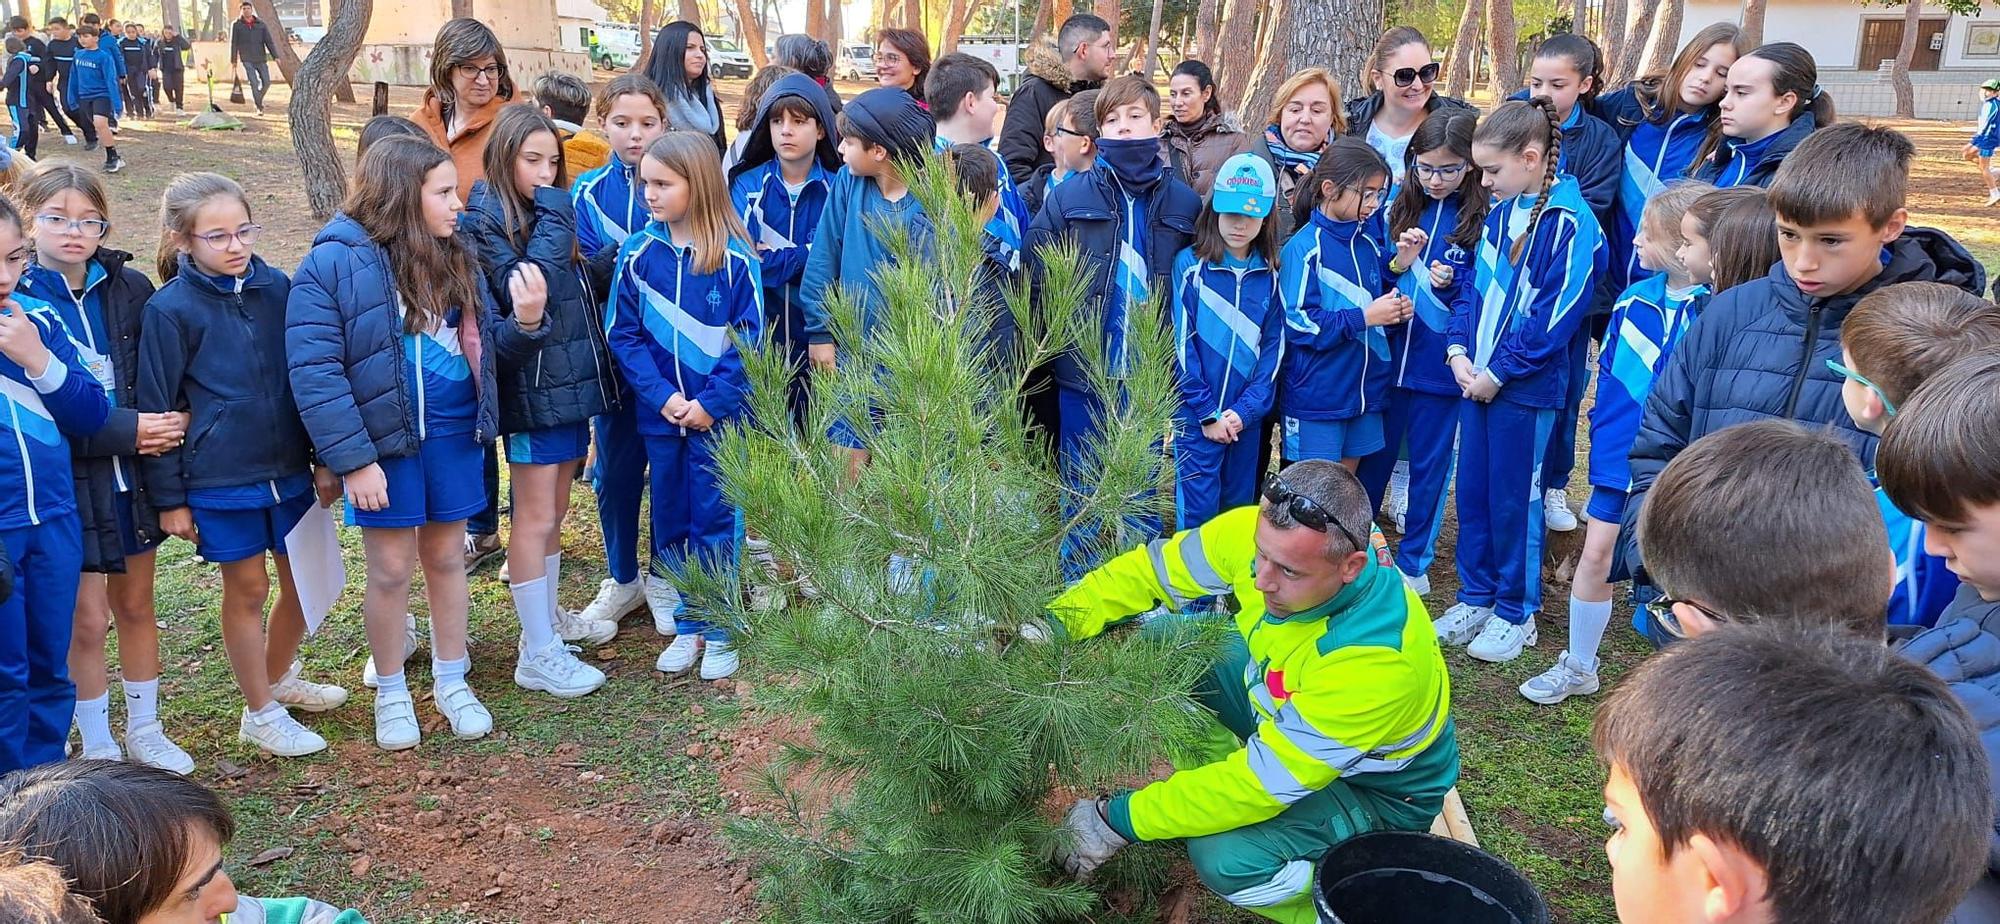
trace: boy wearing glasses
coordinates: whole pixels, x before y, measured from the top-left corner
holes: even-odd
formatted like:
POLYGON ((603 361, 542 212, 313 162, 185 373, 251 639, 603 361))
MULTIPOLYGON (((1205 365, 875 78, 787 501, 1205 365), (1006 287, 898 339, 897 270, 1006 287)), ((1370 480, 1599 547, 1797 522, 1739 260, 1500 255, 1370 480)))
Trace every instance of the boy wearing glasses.
POLYGON ((1031 216, 1039 212, 1042 205, 1065 180, 1091 170, 1096 158, 1096 123, 1093 109, 1098 90, 1086 90, 1067 100, 1060 101, 1050 110, 1045 123, 1043 146, 1053 159, 1050 163, 1041 165, 1020 189, 1025 204, 1031 216))
POLYGON ((1050 605, 1052 615, 1075 641, 1163 604, 1179 609, 1198 597, 1221 596, 1234 599, 1236 637, 1198 696, 1242 745, 1135 791, 1075 803, 1066 822, 1075 843, 1063 860, 1071 874, 1083 877, 1133 841, 1185 839, 1191 863, 1205 884, 1233 904, 1275 921, 1313 924, 1311 883, 1314 860, 1333 845, 1370 830, 1426 830, 1459 773, 1446 667, 1422 602, 1371 545, 1371 504, 1359 481, 1336 461, 1312 460, 1291 465, 1265 485, 1263 504, 1225 511, 1202 526, 1123 554, 1095 570, 1050 605))

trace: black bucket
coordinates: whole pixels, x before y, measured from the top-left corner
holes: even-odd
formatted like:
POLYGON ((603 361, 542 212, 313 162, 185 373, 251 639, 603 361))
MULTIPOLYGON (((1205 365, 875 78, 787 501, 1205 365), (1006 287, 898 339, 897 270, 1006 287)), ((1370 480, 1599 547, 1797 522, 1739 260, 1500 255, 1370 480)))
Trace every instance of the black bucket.
POLYGON ((1377 832, 1357 836, 1332 849, 1319 863, 1312 891, 1321 924, 1549 924, 1547 904, 1526 877, 1505 861, 1461 842, 1425 833, 1407 832, 1377 832))

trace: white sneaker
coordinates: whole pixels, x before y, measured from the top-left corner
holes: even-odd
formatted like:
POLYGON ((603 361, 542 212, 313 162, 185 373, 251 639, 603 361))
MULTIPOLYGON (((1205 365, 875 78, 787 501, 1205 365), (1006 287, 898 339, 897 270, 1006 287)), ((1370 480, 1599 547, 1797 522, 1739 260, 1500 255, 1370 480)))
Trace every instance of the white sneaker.
POLYGON ((695 663, 700 640, 699 635, 682 635, 676 637, 656 660, 655 669, 663 673, 674 674, 684 672, 695 663))
POLYGON ((610 641, 618 632, 618 622, 611 620, 596 621, 587 619, 583 614, 557 607, 554 620, 554 631, 564 642, 578 642, 595 645, 610 641))
POLYGON ((1561 654, 1556 663, 1545 672, 1524 682, 1519 689, 1521 695, 1533 702, 1546 705, 1554 705, 1573 695, 1588 695, 1597 693, 1601 687, 1595 668, 1586 669, 1567 649, 1561 654))
POLYGON ((602 671, 581 661, 575 654, 577 649, 557 642, 532 653, 519 653, 514 674, 514 682, 524 689, 543 692, 565 699, 581 697, 601 688, 608 679, 602 671))
POLYGON ((1441 644, 1455 646, 1465 645, 1473 639, 1493 614, 1492 608, 1476 606, 1460 602, 1454 604, 1440 617, 1433 622, 1434 630, 1441 644))
POLYGON ((1518 658, 1524 647, 1534 645, 1539 639, 1534 617, 1530 616, 1526 622, 1517 626, 1495 615, 1488 619, 1478 635, 1467 647, 1467 654, 1476 659, 1496 663, 1503 663, 1518 658))
POLYGON ((271 686, 272 698, 288 707, 311 713, 323 712, 338 708, 345 703, 348 697, 348 691, 336 685, 313 682, 300 677, 301 663, 294 661, 286 675, 271 686))
POLYGON ((75 135, 72 134, 68 135, 63 135, 65 144, 70 145, 75 145, 79 144, 79 138, 75 135))
POLYGON ((701 680, 710 681, 726 678, 734 674, 739 666, 739 656, 728 641, 711 641, 704 645, 698 674, 701 680))
POLYGON ((653 616, 656 630, 661 636, 672 637, 677 634, 676 619, 685 612, 685 603, 676 587, 669 580, 649 574, 643 578, 644 590, 644 601, 653 616))
POLYGON ((1570 508, 1566 491, 1559 489, 1549 489, 1544 496, 1545 527, 1550 531, 1567 532, 1575 530, 1578 525, 1577 517, 1570 508))
POLYGON ((256 746, 265 752, 279 757, 296 757, 311 754, 326 749, 327 743, 324 738, 297 722, 286 709, 271 710, 267 716, 254 715, 246 707, 239 722, 239 740, 256 746))
POLYGON ((1399 467, 1393 475, 1387 488, 1382 511, 1391 522, 1399 533, 1403 532, 1408 506, 1408 483, 1407 470, 1399 467))
POLYGON ((407 690, 388 693, 377 692, 374 709, 375 719, 375 736, 379 748, 391 751, 403 750, 417 747, 421 737, 412 699, 407 690))
POLYGON ((84 748, 78 756, 82 759, 123 761, 125 756, 117 743, 113 741, 105 745, 84 748))
POLYGON ((1431 583, 1427 574, 1417 575, 1402 574, 1406 586, 1420 596, 1428 596, 1431 591, 1431 583))
POLYGON ((492 715, 479 701, 466 683, 460 681, 433 690, 434 704, 438 710, 449 722, 456 737, 467 740, 481 738, 491 732, 493 725, 492 715))
POLYGON ((622 584, 611 578, 607 578, 600 582, 600 590, 593 600, 579 615, 584 621, 617 623, 647 603, 641 580, 628 584, 622 584))
POLYGON ((2000 202, 2000 189, 1990 189, 1986 202, 1986 205, 1990 207, 2000 202))
POLYGON ((195 769, 195 762, 191 756, 165 736, 162 725, 155 720, 128 730, 126 736, 125 745, 130 754, 132 762, 186 776, 195 769))
MULTIPOLYGON (((406 630, 403 660, 406 664, 415 654, 418 649, 419 640, 417 622, 413 614, 406 614, 406 630)), ((379 677, 372 656, 364 659, 364 666, 362 682, 366 688, 375 689, 379 684, 379 677)))

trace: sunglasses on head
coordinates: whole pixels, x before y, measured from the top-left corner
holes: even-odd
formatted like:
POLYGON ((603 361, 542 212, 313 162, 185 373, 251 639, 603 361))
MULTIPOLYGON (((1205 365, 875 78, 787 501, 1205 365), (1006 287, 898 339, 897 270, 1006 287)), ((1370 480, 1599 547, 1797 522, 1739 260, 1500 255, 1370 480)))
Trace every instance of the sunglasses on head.
POLYGON ((1396 86, 1401 87, 1407 87, 1419 82, 1428 85, 1434 83, 1440 72, 1439 63, 1433 62, 1425 65, 1420 68, 1400 68, 1392 72, 1392 77, 1396 86))
POLYGON ((1302 526, 1324 533, 1331 527, 1336 530, 1351 543, 1354 550, 1363 552, 1367 547, 1366 543, 1329 511, 1312 499, 1293 491, 1279 475, 1272 475, 1263 489, 1263 497, 1274 505, 1284 507, 1292 518, 1302 526))

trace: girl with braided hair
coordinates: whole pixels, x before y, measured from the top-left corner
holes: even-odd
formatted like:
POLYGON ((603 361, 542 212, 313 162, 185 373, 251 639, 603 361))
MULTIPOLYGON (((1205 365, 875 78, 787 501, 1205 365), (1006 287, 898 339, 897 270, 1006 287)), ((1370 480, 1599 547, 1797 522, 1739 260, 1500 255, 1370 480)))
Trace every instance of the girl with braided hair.
POLYGON ((1455 299, 1445 353, 1461 391, 1458 505, 1460 525, 1457 565, 1462 585, 1456 603, 1435 624, 1442 641, 1467 645, 1471 656, 1496 663, 1511 660, 1537 639, 1534 617, 1540 605, 1540 564, 1544 523, 1539 485, 1542 450, 1563 406, 1572 372, 1567 352, 1608 258, 1601 228, 1573 177, 1558 172, 1562 134, 1556 105, 1546 96, 1504 104, 1480 123, 1473 136, 1472 159, 1495 198, 1477 248, 1475 281, 1455 299))

